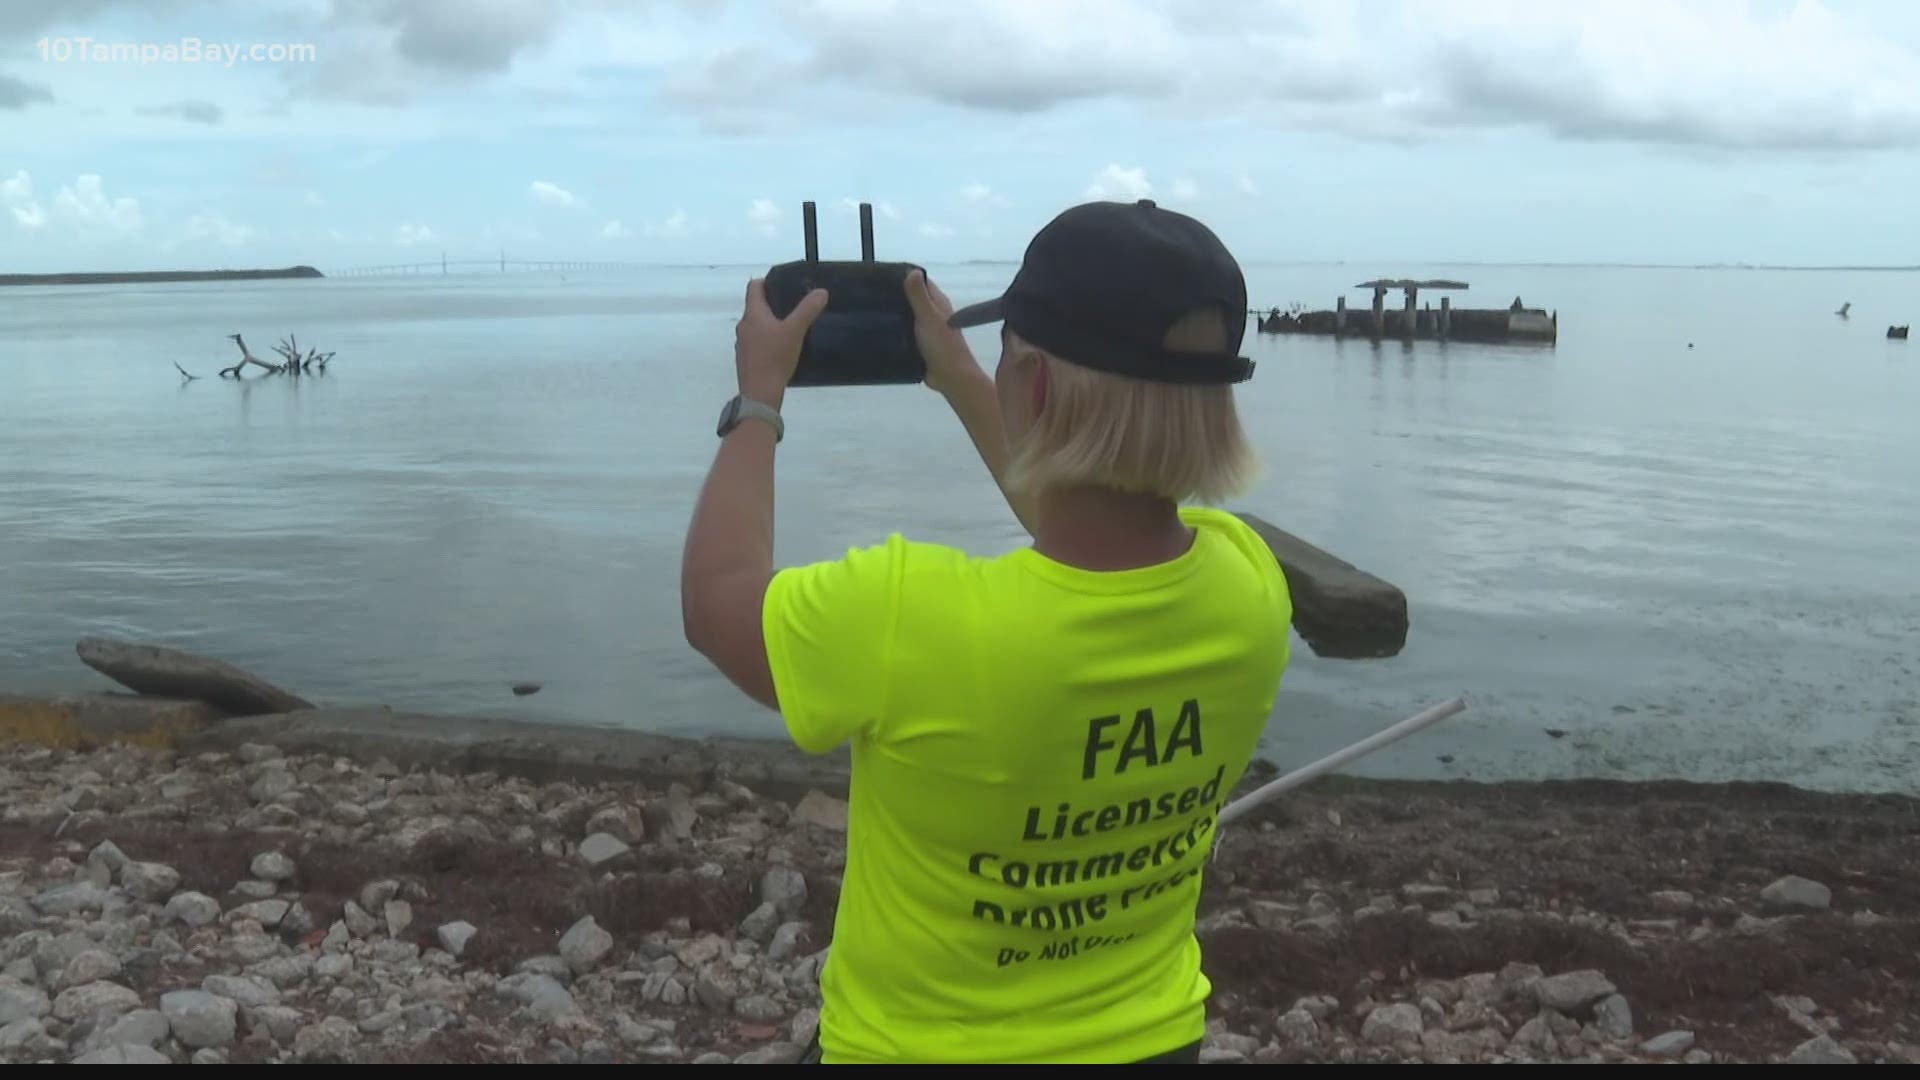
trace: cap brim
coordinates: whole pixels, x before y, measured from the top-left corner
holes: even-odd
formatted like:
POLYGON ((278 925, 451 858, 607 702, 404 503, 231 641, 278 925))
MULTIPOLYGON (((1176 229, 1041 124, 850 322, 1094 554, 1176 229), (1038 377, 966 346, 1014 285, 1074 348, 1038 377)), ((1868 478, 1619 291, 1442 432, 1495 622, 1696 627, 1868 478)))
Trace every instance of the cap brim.
POLYGON ((1004 317, 1003 308, 1004 296, 965 307, 953 313, 947 322, 951 328, 962 329, 1002 321, 1004 317))

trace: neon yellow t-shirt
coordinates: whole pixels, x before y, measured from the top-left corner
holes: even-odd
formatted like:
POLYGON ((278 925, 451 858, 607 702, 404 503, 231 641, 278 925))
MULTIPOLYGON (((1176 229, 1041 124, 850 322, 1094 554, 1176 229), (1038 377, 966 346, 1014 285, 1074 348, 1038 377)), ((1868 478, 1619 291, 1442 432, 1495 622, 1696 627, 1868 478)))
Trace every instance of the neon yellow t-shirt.
POLYGON ((1180 558, 1147 568, 1105 573, 1073 569, 1025 548, 991 560, 901 539, 774 575, 763 610, 763 632, 781 711, 795 744, 819 754, 851 740, 853 761, 845 874, 822 987, 821 1041, 826 1062, 1129 1062, 1201 1040, 1209 991, 1192 925, 1217 812, 1240 779, 1266 723, 1290 652, 1291 595, 1271 551, 1241 520, 1221 510, 1185 509, 1196 539, 1180 558))

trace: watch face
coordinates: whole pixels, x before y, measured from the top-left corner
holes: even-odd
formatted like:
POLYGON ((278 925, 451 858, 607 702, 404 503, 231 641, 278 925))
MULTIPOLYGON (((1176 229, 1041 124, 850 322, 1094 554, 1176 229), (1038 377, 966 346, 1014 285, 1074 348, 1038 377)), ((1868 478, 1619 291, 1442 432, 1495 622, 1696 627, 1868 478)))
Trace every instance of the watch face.
POLYGON ((725 436, 737 419, 740 407, 740 398, 737 396, 727 402, 722 411, 717 430, 717 435, 725 436))

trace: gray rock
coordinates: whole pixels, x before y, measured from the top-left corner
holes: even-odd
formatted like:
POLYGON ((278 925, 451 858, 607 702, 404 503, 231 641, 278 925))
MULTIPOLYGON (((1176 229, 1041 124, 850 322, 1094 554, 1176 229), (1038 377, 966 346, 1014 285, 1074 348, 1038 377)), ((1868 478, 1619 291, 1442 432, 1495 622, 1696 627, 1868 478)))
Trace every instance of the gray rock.
POLYGON ((231 891, 250 900, 260 900, 272 898, 278 894, 279 888, 275 883, 256 879, 248 879, 235 884, 231 891))
POLYGON ((0 939, 27 931, 39 921, 39 914, 28 901, 17 896, 0 894, 0 939))
POLYGON ((194 1052, 191 1058, 191 1063, 198 1065, 214 1065, 227 1064, 229 1060, 226 1050, 211 1048, 203 1048, 194 1052))
POLYGON ((1299 998, 1293 1006, 1294 1010, 1303 1011, 1317 1021, 1324 1021, 1339 1009, 1339 1001, 1331 995, 1322 994, 1299 998))
POLYGON ((580 1010, 572 995, 555 979, 542 974, 524 973, 500 979, 495 989, 499 995, 523 1004, 534 1019, 543 1022, 550 1022, 563 1016, 579 1015, 580 1010))
POLYGON ((367 912, 382 911, 385 904, 400 894, 400 883, 391 879, 381 879, 369 883, 362 887, 357 898, 359 905, 367 912))
POLYGON ((134 1045, 151 1048, 169 1037, 170 1024, 162 1012, 152 1009, 139 1009, 128 1013, 92 1032, 79 1044, 78 1049, 83 1053, 118 1045, 134 1045))
POLYGON ((1545 975, 1538 965, 1510 962, 1496 975, 1492 988, 1495 1003, 1516 1000, 1532 1000, 1534 996, 1534 985, 1545 975))
POLYGON ((359 1036, 354 1024, 342 1017, 330 1016, 315 1024, 310 1024, 300 1029, 294 1039, 294 1055, 298 1060, 308 1062, 342 1062, 348 1057, 359 1036))
POLYGON ((1510 1043, 1511 1047, 1535 1054, 1546 1055, 1557 1053, 1558 1046, 1549 1014, 1543 1011, 1531 1018, 1514 1033, 1510 1043))
POLYGON ((373 943, 370 952, 373 959, 382 963, 411 963, 417 960, 420 954, 420 947, 412 942, 390 939, 382 939, 373 943))
POLYGON ((58 1019, 69 1022, 90 1021, 96 1025, 107 1022, 142 1006, 139 995, 127 987, 114 982, 98 981, 61 992, 53 1001, 52 1013, 58 1019))
POLYGON ((356 937, 370 937, 378 930, 378 924, 370 914, 356 902, 349 900, 343 905, 343 920, 349 931, 356 937))
POLYGON ((845 832, 848 824, 848 804, 844 801, 827 795, 817 790, 809 790, 792 810, 792 820, 832 831, 845 832))
POLYGON ((577 921, 562 937, 559 943, 560 956, 572 972, 584 973, 598 964, 613 947, 614 942, 612 936, 596 922, 589 914, 577 921))
POLYGON ((580 858, 590 865, 597 866, 626 854, 631 850, 629 845, 609 833, 602 832, 591 835, 581 842, 578 851, 580 858))
POLYGON ((1641 1052, 1653 1056, 1671 1058, 1678 1058, 1691 1048, 1695 1041, 1694 1032, 1686 1030, 1674 1030, 1656 1036, 1647 1040, 1640 1045, 1641 1052))
POLYGON ((599 1065, 615 1064, 615 1060, 611 1046, 601 1040, 588 1040, 582 1046, 580 1054, 582 1064, 599 1065))
POLYGON ((247 1029, 251 1032, 265 1032, 268 1038, 277 1043, 286 1043, 295 1037, 304 1022, 304 1015, 297 1009, 282 1005, 267 1005, 242 1009, 247 1029))
POLYGON ((1198 1061, 1202 1064, 1236 1064, 1246 1062, 1248 1056, 1237 1050, 1224 1048, 1216 1046, 1203 1046, 1198 1055, 1198 1061))
POLYGON ((708 1052, 700 1055, 692 1060, 691 1064, 734 1064, 733 1059, 724 1053, 714 1052, 708 1052))
POLYGON ((764 902, 745 918, 740 925, 741 934, 755 942, 766 943, 780 923, 780 913, 773 903, 764 902))
POLYGON ((313 975, 317 978, 336 980, 344 979, 353 972, 355 962, 352 956, 343 952, 323 954, 314 961, 313 975))
POLYGON ((1342 924, 1342 916, 1338 912, 1301 919, 1294 923, 1294 930, 1309 933, 1330 934, 1338 931, 1342 924))
POLYGON ((1609 1039, 1622 1040, 1632 1037, 1634 1025, 1630 1004, 1624 996, 1614 993, 1601 1000, 1594 1010, 1594 1025, 1601 1034, 1609 1039))
POLYGON ((800 940, 807 930, 805 922, 791 921, 782 924, 775 930, 767 949, 766 956, 769 961, 779 962, 788 959, 795 954, 800 940))
POLYGON ((351 827, 365 824, 370 818, 370 813, 362 806, 356 803, 344 800, 335 803, 328 812, 335 822, 351 827))
POLYGON ((297 782, 293 776, 283 768, 269 768, 258 776, 249 787, 249 796, 256 804, 269 804, 295 789, 297 782))
POLYGON ((1785 1061, 1791 1064, 1852 1064, 1858 1062, 1854 1054, 1829 1036, 1821 1035, 1801 1043, 1792 1050, 1785 1061))
POLYGON ((165 904, 164 913, 166 918, 195 928, 209 925, 219 917, 222 911, 218 902, 202 893, 189 891, 176 894, 165 904))
POLYGON ((10 976, 0 976, 0 1027, 24 1019, 36 1019, 46 1016, 52 1009, 51 1001, 45 992, 10 976))
POLYGON ((33 908, 43 915, 68 915, 101 911, 107 904, 109 897, 108 891, 90 881, 83 881, 49 888, 31 898, 30 902, 33 908))
POLYGON ((110 880, 131 860, 112 840, 103 840, 92 849, 88 856, 87 861, 89 867, 99 866, 104 867, 110 880))
POLYGON ((1391 1045, 1418 1042, 1424 1029, 1423 1021, 1419 1007, 1408 1003, 1397 1003, 1374 1008, 1363 1021, 1361 1034, 1364 1041, 1373 1045, 1391 1045))
POLYGON ((276 851, 258 853, 251 861, 250 870, 255 877, 269 882, 283 882, 296 877, 297 868, 293 860, 284 853, 276 851))
POLYGON ((1663 914, 1673 915, 1687 912, 1693 908, 1695 901, 1692 893, 1682 890, 1663 890, 1652 893, 1649 898, 1655 910, 1663 914))
POLYGON ((0 1024, 0 1053, 11 1052, 24 1052, 30 1054, 43 1053, 48 1038, 44 1024, 39 1018, 25 1017, 8 1023, 0 1024))
POLYGON ((255 764, 266 761, 283 759, 285 755, 279 747, 268 744, 254 743, 244 743, 237 749, 236 754, 244 763, 255 764))
POLYGON ((229 910, 224 917, 226 922, 231 923, 244 919, 254 921, 267 928, 273 928, 279 926, 291 907, 289 901, 278 899, 268 899, 250 902, 229 910))
POLYGON ((1686 1064, 1700 1065, 1713 1063, 1713 1055, 1709 1052, 1699 1048, 1689 1050, 1682 1059, 1686 1064))
POLYGON ((412 924, 413 914, 411 904, 404 900, 395 899, 387 901, 383 908, 383 916, 389 935, 398 939, 412 924))
POLYGON ((587 820, 586 829, 587 834, 606 833, 630 845, 644 841, 646 835, 643 815, 639 809, 629 806, 610 806, 597 811, 587 820))
POLYGON ((1248 1058, 1261 1048, 1261 1040, 1251 1036, 1223 1031, 1218 1033, 1212 1033, 1207 1036, 1206 1043, 1213 1048, 1233 1052, 1241 1059, 1248 1058))
POLYGON ((229 1046, 235 1039, 238 1007, 233 999, 198 990, 177 990, 162 995, 159 1008, 168 1021, 174 1038, 186 1046, 196 1048, 229 1046))
POLYGON ((802 1046, 793 1043, 781 1041, 769 1043, 764 1046, 736 1057, 733 1061, 736 1064, 779 1064, 796 1063, 803 1052, 802 1046))
POLYGON ((119 869, 119 878, 122 888, 137 901, 158 902, 171 895, 180 884, 181 876, 177 870, 163 863, 129 861, 119 869))
POLYGON ((249 974, 264 980, 281 989, 291 988, 305 982, 311 977, 315 964, 315 959, 304 951, 290 955, 273 957, 254 965, 248 969, 249 974))
POLYGON ((730 971, 719 965, 713 963, 701 972, 694 985, 694 992, 703 1005, 715 1012, 728 1012, 739 992, 738 981, 730 971))
POLYGON ((1319 1044, 1320 1037, 1319 1026, 1313 1015, 1304 1008, 1298 1006, 1280 1015, 1276 1023, 1276 1032, 1284 1044, 1291 1048, 1300 1049, 1312 1048, 1319 1044))
POLYGON ((309 703, 233 665, 178 650, 88 636, 77 643, 76 651, 82 662, 138 694, 143 696, 203 701, 220 707, 237 716, 256 716, 313 708, 309 703))
POLYGON ((1542 1006, 1564 1014, 1577 1013, 1590 1004, 1615 992, 1616 988, 1600 971, 1592 969, 1581 969, 1540 979, 1534 985, 1535 1000, 1542 1006))
POLYGON ((769 995, 761 994, 754 994, 734 1000, 733 1007, 735 1014, 743 1019, 756 1022, 769 1023, 785 1019, 785 1011, 776 1004, 769 995))
POLYGON ((119 960, 110 953, 95 948, 80 953, 67 963, 56 985, 58 991, 106 979, 113 979, 121 974, 122 966, 119 960))
POLYGON ((256 1006, 275 1004, 281 1002, 281 992, 272 984, 263 978, 225 974, 213 974, 205 977, 201 985, 201 990, 208 994, 228 999, 241 1005, 256 1006))
POLYGON ((316 929, 316 923, 312 912, 298 901, 292 903, 280 926, 282 933, 291 936, 304 936, 316 929))
POLYGON ((270 958, 280 953, 281 945, 275 938, 262 934, 250 934, 233 937, 228 941, 227 946, 234 958, 244 964, 253 964, 270 958))
POLYGON ((1794 875, 1789 875, 1776 880, 1761 891, 1761 901, 1774 909, 1827 910, 1831 904, 1831 889, 1824 884, 1794 875))
POLYGON ((456 958, 462 955, 467 945, 477 933, 477 928, 465 921, 457 921, 440 926, 436 932, 437 939, 443 949, 456 958))
POLYGON ((572 978, 572 971, 561 957, 554 955, 532 957, 522 961, 516 968, 517 973, 545 975, 563 983, 572 978))
POLYGON ((763 876, 760 888, 760 896, 763 903, 771 904, 781 913, 790 917, 798 913, 806 901, 808 892, 805 878, 799 871, 789 866, 777 865, 769 868, 763 876))
POLYGON ((121 1044, 105 1047, 74 1058, 72 1064, 172 1064, 171 1059, 157 1050, 146 1046, 121 1044))
POLYGON ((392 1029, 401 1022, 402 1014, 399 1009, 387 1009, 362 1019, 357 1026, 361 1032, 369 1034, 378 1034, 392 1029))
POLYGON ((814 1008, 802 1008, 795 1012, 789 1024, 788 1033, 791 1041, 804 1045, 810 1042, 817 1033, 820 1017, 819 1010, 814 1008))
POLYGON ((345 953, 351 945, 354 936, 343 921, 335 920, 321 940, 321 951, 326 954, 345 953))
POLYGON ((1444 1027, 1447 1016, 1446 1008, 1435 998, 1431 996, 1423 996, 1418 1004, 1424 1023, 1427 1027, 1444 1027))

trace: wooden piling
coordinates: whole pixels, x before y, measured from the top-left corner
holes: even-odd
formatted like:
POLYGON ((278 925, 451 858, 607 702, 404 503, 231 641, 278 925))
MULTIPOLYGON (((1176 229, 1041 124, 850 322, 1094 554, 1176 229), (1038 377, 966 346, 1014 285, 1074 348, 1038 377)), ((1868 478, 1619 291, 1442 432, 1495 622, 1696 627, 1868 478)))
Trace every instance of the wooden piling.
POLYGON ((1345 335, 1347 310, 1345 297, 1337 297, 1334 316, 1335 337, 1341 337, 1345 335))
POLYGON ((1442 296, 1440 303, 1440 310, 1437 327, 1437 336, 1439 340, 1444 341, 1448 339, 1450 331, 1451 311, 1450 297, 1442 296))
POLYGON ((1373 291, 1373 296, 1371 308, 1371 338, 1377 342, 1383 335, 1384 325, 1384 303, 1385 289, 1376 287, 1373 291))
POLYGON ((1410 340, 1414 337, 1416 332, 1417 312, 1416 302, 1417 298, 1417 289, 1408 286, 1404 293, 1403 323, 1402 328, 1403 336, 1410 340))

